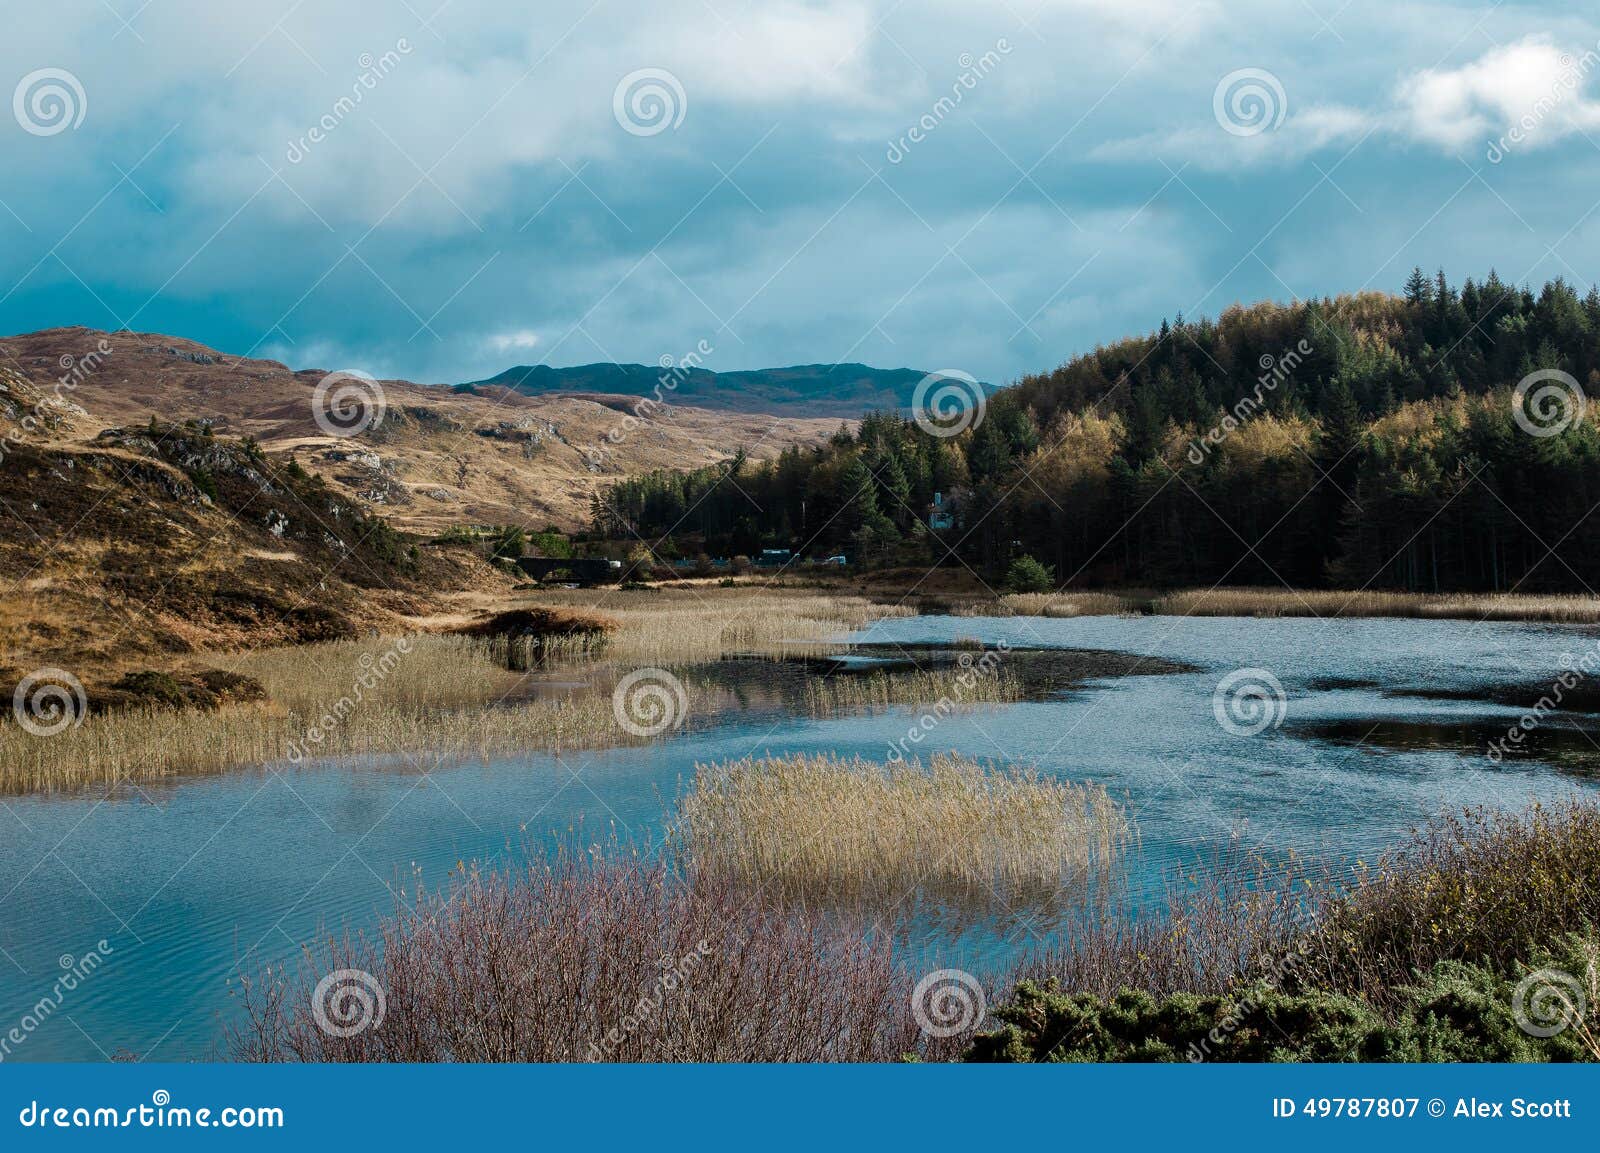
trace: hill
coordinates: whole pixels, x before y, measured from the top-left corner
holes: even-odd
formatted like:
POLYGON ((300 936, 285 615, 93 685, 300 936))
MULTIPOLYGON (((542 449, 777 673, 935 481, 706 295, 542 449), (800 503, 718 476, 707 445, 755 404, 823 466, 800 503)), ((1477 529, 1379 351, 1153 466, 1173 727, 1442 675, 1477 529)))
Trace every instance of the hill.
POLYGON ((855 420, 872 411, 909 411, 915 390, 926 374, 912 369, 883 370, 853 363, 830 365, 816 364, 750 371, 714 372, 702 368, 666 369, 636 364, 596 364, 560 369, 541 365, 512 368, 488 380, 457 386, 462 391, 503 388, 528 396, 556 396, 587 392, 633 397, 654 396, 670 378, 671 401, 719 411, 778 414, 795 417, 822 417, 855 420))
POLYGON ((0 597, 0 683, 9 684, 30 669, 53 664, 80 670, 128 668, 156 658, 163 669, 179 654, 356 636, 371 629, 410 628, 480 593, 497 594, 511 583, 467 549, 436 546, 404 535, 323 480, 292 464, 271 458, 254 441, 223 437, 197 426, 148 422, 136 427, 103 429, 87 440, 24 441, 12 417, 20 410, 59 435, 80 413, 58 406, 7 369, 0 370, 0 428, 5 434, 0 479, 0 571, 6 577, 0 597))
POLYGON ((1559 278, 1536 291, 1489 276, 1456 285, 1418 270, 1400 295, 1374 293, 1229 308, 1218 318, 1164 320, 1156 331, 1101 347, 990 396, 982 416, 957 436, 937 436, 898 416, 873 416, 819 454, 787 454, 728 485, 715 470, 633 477, 616 483, 601 511, 604 526, 620 535, 678 533, 682 551, 804 547, 914 571, 954 557, 992 584, 1031 590, 1066 583, 1145 587, 1240 585, 1398 589, 1413 592, 1583 592, 1600 587, 1600 543, 1591 514, 1600 504, 1600 434, 1590 401, 1600 389, 1600 288, 1581 294, 1559 278))
MULTIPOLYGON (((773 456, 787 446, 819 444, 839 426, 835 419, 797 419, 702 409, 676 402, 653 409, 645 420, 631 416, 631 401, 617 396, 531 395, 490 384, 467 392, 397 380, 363 383, 337 379, 316 402, 327 371, 294 371, 277 361, 232 357, 196 342, 160 335, 64 328, 0 339, 0 361, 25 385, 52 399, 60 419, 41 423, 21 436, 25 442, 83 444, 105 429, 139 426, 154 416, 164 422, 195 421, 223 436, 252 437, 270 457, 295 460, 356 506, 382 510, 397 528, 434 532, 461 523, 579 526, 587 521, 592 494, 605 483, 654 468, 712 465, 741 448, 755 461, 773 456), (367 399, 381 397, 383 418, 351 436, 334 435, 316 419, 337 399, 341 383, 367 399)), ((12 422, 23 420, 27 406, 13 405, 12 422)))

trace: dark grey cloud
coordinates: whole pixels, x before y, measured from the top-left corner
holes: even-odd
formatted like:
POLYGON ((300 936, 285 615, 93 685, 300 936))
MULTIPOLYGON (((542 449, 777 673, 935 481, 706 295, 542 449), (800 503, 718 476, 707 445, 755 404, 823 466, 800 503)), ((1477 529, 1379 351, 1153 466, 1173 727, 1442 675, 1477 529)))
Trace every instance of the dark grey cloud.
POLYGON ((71 73, 88 103, 81 124, 49 135, 0 118, 0 329, 79 323, 169 332, 307 367, 347 367, 426 380, 481 378, 515 361, 655 360, 710 342, 716 369, 848 359, 1012 378, 1179 312, 1215 312, 1235 301, 1397 286, 1411 265, 1584 280, 1596 254, 1592 212, 1600 84, 1585 56, 1600 38, 1595 19, 1514 6, 1376 3, 1310 5, 1025 0, 999 5, 608 0, 527 6, 489 0, 338 1, 73 0, 19 12, 0 54, 0 90, 48 68, 71 73), (1265 74, 1266 130, 1220 124, 1214 98, 1223 76, 1265 74), (637 72, 665 98, 668 127, 616 117, 618 82, 637 72), (1530 117, 1534 125, 1495 161, 1493 143, 1530 117))

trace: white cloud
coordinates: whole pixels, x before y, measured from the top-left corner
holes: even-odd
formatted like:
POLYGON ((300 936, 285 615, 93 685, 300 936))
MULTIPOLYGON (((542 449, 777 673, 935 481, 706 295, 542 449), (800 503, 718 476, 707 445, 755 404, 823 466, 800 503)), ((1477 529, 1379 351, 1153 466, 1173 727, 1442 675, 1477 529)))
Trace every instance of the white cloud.
POLYGON ((485 343, 487 348, 497 354, 503 355, 512 352, 532 350, 539 344, 539 335, 531 330, 517 330, 493 334, 485 343))
POLYGON ((697 92, 710 99, 754 104, 811 98, 853 104, 872 102, 870 56, 875 24, 870 9, 857 3, 815 6, 786 3, 764 3, 738 13, 724 23, 705 26, 705 19, 686 20, 682 12, 676 13, 660 39, 652 40, 650 50, 641 45, 639 51, 667 57, 681 74, 692 104, 697 92))
POLYGON ((1497 139, 1517 129, 1530 145, 1547 144, 1574 132, 1600 125, 1600 104, 1588 99, 1583 92, 1600 59, 1593 51, 1580 56, 1562 51, 1545 36, 1533 35, 1511 45, 1494 48, 1475 61, 1455 69, 1427 69, 1404 81, 1397 95, 1397 129, 1415 139, 1451 150, 1497 139))
POLYGON ((1324 149, 1348 148, 1372 133, 1422 143, 1450 153, 1485 144, 1504 152, 1513 146, 1547 146, 1575 133, 1600 128, 1600 103, 1584 93, 1600 66, 1600 50, 1564 52, 1545 35, 1531 35, 1511 44, 1490 49, 1477 59, 1455 68, 1429 68, 1410 74, 1391 90, 1388 98, 1364 109, 1331 102, 1295 107, 1296 84, 1279 82, 1287 111, 1280 125, 1251 134, 1227 136, 1211 116, 1184 128, 1103 142, 1089 153, 1092 159, 1113 161, 1180 160, 1218 170, 1263 162, 1292 163, 1324 149))
POLYGON ((1281 126, 1247 136, 1232 136, 1210 118, 1202 124, 1172 132, 1152 133, 1129 139, 1109 141, 1092 149, 1090 159, 1107 161, 1186 160, 1201 167, 1221 170, 1268 161, 1288 163, 1330 147, 1349 147, 1371 131, 1376 119, 1372 113, 1342 105, 1326 104, 1290 111, 1281 126))

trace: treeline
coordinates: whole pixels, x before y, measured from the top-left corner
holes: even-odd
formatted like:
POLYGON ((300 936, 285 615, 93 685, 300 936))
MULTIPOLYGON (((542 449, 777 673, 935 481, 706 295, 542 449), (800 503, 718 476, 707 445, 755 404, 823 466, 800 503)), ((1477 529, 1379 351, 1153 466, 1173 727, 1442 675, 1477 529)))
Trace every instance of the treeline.
POLYGON ((1600 382, 1600 290, 1581 296, 1559 278, 1536 293, 1489 276, 1460 286, 1414 271, 1400 297, 1380 293, 1228 310, 1217 320, 1163 322, 1157 332, 1104 347, 994 394, 980 420, 956 437, 938 437, 899 415, 876 414, 813 450, 790 449, 773 462, 734 461, 693 472, 662 472, 622 481, 595 501, 595 528, 601 534, 732 555, 778 546, 811 555, 842 552, 861 565, 959 563, 997 581, 1024 555, 1044 563, 1059 584, 1277 584, 1443 590, 1583 590, 1600 585, 1600 531, 1586 519, 1600 497, 1600 438, 1582 408, 1600 382))

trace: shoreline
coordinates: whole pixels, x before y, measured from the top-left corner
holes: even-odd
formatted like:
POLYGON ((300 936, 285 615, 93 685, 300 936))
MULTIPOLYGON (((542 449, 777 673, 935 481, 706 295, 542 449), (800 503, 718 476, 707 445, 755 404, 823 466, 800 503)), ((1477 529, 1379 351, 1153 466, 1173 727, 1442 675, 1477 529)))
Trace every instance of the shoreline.
MULTIPOLYGON (((809 578, 741 582, 735 588, 767 588, 791 593, 808 590, 825 595, 853 594, 912 608, 919 615, 1061 617, 1127 615, 1235 617, 1243 619, 1294 617, 1325 619, 1417 619, 1579 624, 1600 624, 1600 596, 1565 593, 1420 593, 1368 590, 1266 588, 1228 585, 1211 589, 1099 588, 1020 593, 990 589, 966 573, 952 581, 930 581, 925 575, 904 583, 867 576, 855 584, 809 578)), ((715 581, 671 581, 657 587, 664 591, 715 588, 715 581)))

